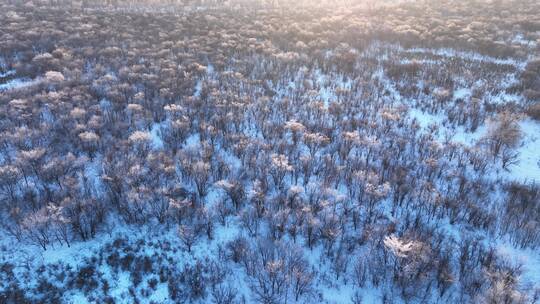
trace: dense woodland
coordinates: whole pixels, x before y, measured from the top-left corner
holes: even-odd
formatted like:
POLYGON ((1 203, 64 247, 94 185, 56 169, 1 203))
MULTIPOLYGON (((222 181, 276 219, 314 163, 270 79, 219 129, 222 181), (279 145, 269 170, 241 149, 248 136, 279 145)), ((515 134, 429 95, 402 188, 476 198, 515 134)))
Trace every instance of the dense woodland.
POLYGON ((540 154, 534 132, 540 127, 540 1, 424 1, 395 3, 355 1, 325 3, 274 1, 24 1, 2 0, 0 6, 0 303, 533 303, 540 302, 540 154))

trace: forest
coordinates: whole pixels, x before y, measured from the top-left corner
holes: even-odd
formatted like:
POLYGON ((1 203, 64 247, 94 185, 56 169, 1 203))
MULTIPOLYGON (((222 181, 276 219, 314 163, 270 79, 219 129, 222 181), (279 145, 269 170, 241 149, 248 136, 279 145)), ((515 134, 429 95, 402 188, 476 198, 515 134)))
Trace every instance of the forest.
POLYGON ((540 2, 532 0, 433 0, 405 1, 345 0, 93 0, 0 0, 0 303, 213 303, 217 304, 272 303, 460 303, 503 304, 540 303, 540 2))

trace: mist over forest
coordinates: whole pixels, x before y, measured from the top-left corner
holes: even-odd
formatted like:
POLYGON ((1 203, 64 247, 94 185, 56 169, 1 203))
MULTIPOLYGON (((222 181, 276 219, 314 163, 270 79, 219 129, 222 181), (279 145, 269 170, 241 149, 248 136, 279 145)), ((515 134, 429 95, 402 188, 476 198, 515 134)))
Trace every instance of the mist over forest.
POLYGON ((92 0, 1 0, 0 5, 0 303, 205 303, 228 304, 259 303, 438 303, 525 304, 540 303, 540 1, 497 0, 444 1, 282 0, 92 0))

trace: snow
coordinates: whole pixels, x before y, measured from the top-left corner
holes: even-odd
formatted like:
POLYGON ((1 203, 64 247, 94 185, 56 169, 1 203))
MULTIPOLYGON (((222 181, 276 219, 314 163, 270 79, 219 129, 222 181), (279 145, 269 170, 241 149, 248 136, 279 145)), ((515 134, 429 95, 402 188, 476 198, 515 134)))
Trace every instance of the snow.
MULTIPOLYGON (((519 123, 522 133, 522 138, 520 146, 516 148, 516 152, 518 152, 518 162, 509 166, 509 172, 503 173, 509 179, 526 183, 531 182, 540 183, 540 123, 536 122, 531 119, 522 119, 519 123)), ((470 146, 474 146, 487 132, 487 125, 482 125, 474 132, 466 132, 463 127, 458 127, 456 132, 452 139, 454 141, 470 146)))
POLYGON ((242 165, 241 160, 232 153, 228 151, 221 149, 219 152, 221 158, 227 163, 234 174, 238 174, 242 167, 242 165))
POLYGON ((530 249, 520 249, 505 242, 499 241, 496 249, 498 254, 504 257, 510 261, 516 266, 518 265, 522 265, 522 272, 520 276, 520 285, 527 285, 532 284, 532 288, 540 288, 540 252, 536 250, 530 249))
POLYGON ((430 59, 412 59, 414 60, 406 59, 400 59, 399 63, 403 65, 410 64, 419 64, 430 65, 434 65, 439 63, 439 61, 430 59))
MULTIPOLYGON (((19 266, 24 265, 27 260, 32 270, 38 269, 42 265, 50 266, 58 264, 69 265, 75 270, 85 265, 95 265, 96 261, 89 263, 90 259, 97 257, 98 253, 104 251, 106 246, 118 239, 126 239, 132 246, 139 240, 148 240, 136 253, 137 256, 148 256, 155 262, 155 257, 165 255, 173 258, 174 267, 180 269, 185 265, 193 263, 196 259, 201 260, 217 257, 219 248, 239 235, 240 231, 239 226, 232 218, 228 218, 226 226, 216 224, 213 241, 202 237, 193 247, 191 253, 181 250, 177 250, 179 243, 175 225, 165 230, 152 225, 147 225, 135 227, 127 225, 117 225, 111 235, 101 233, 91 240, 75 242, 69 247, 56 245, 44 251, 40 250, 35 245, 22 244, 9 237, 0 238, 0 262, 9 261, 19 266), (167 242, 173 246, 175 250, 154 247, 148 241, 156 242, 167 242)), ((150 289, 149 299, 143 299, 143 303, 149 303, 153 301, 157 303, 169 303, 169 290, 166 282, 157 284, 155 290, 149 288, 146 282, 153 277, 159 281, 157 272, 144 274, 141 283, 138 287, 133 286, 132 271, 120 271, 114 269, 105 261, 98 261, 96 272, 98 280, 107 280, 109 284, 109 295, 113 297, 116 303, 131 303, 130 287, 136 289, 145 288, 150 289)), ((63 296, 64 303, 90 303, 89 295, 71 288, 63 296)), ((229 282, 239 289, 245 288, 243 294, 248 294, 244 279, 229 282)), ((25 283, 34 287, 37 282, 31 281, 25 283)), ((25 273, 22 267, 16 267, 21 274, 25 273)), ((118 253, 122 256, 126 254, 119 249, 118 253)), ((57 278, 51 276, 50 280, 54 282, 57 278)), ((31 275, 30 280, 36 280, 31 275)), ((90 291, 94 296, 94 291, 90 291)))
POLYGON ((86 178, 90 179, 90 183, 93 188, 94 193, 98 194, 98 198, 102 190, 103 186, 101 178, 102 174, 102 155, 96 155, 91 161, 87 163, 84 169, 84 173, 86 178))
POLYGON ((198 80, 195 86, 195 91, 193 95, 193 96, 197 97, 201 97, 200 96, 202 89, 202 80, 198 80))
POLYGON ((409 116, 413 119, 415 119, 422 128, 426 128, 431 125, 435 124, 441 126, 445 119, 445 116, 444 116, 440 114, 437 115, 428 113, 415 108, 413 108, 409 110, 409 116))
MULTIPOLYGON (((540 182, 540 123, 536 122, 531 119, 524 119, 519 122, 523 135, 520 146, 516 150, 519 154, 517 163, 509 166, 509 171, 504 174, 508 179, 524 182, 540 182)), ((438 140, 443 141, 449 134, 451 140, 471 147, 476 145, 481 138, 487 134, 487 126, 484 124, 479 126, 474 132, 468 132, 464 126, 445 126, 447 123, 446 117, 442 110, 437 113, 433 114, 425 112, 417 108, 410 108, 408 112, 409 117, 417 121, 421 128, 425 129, 431 125, 437 125, 440 129, 438 140)), ((517 101, 522 100, 518 95, 501 94, 490 99, 499 104, 511 101, 517 101)), ((453 94, 453 100, 465 99, 471 96, 472 92, 470 88, 457 88, 453 94)), ((392 90, 392 86, 390 82, 384 86, 391 91, 395 98, 402 99, 398 92, 392 90)))
MULTIPOLYGON (((0 260, 20 261, 25 257, 29 257, 34 266, 62 262, 76 267, 83 264, 84 259, 93 256, 106 244, 119 236, 128 238, 130 241, 139 239, 166 240, 178 244, 178 238, 173 227, 163 229, 147 226, 133 228, 126 225, 117 225, 112 237, 101 233, 94 239, 84 242, 75 242, 71 247, 58 245, 42 252, 30 245, 6 242, 9 238, 0 241, 5 246, 12 248, 8 253, 3 251, 0 260)), ((362 303, 378 303, 382 301, 384 287, 367 286, 360 288, 350 282, 332 281, 332 271, 326 261, 323 248, 320 244, 310 251, 304 250, 312 267, 319 272, 316 279, 317 289, 321 291, 321 301, 328 303, 350 303, 355 291, 362 295, 362 303)), ((511 179, 523 181, 540 181, 540 124, 530 119, 525 119, 520 122, 524 135, 521 145, 516 149, 519 153, 519 162, 515 165, 511 165, 505 176, 511 179)), ((410 108, 408 112, 409 118, 416 121, 423 130, 434 124, 440 127, 439 135, 451 134, 451 140, 473 147, 487 133, 487 125, 482 125, 474 132, 468 132, 464 126, 450 127, 443 109, 430 113, 419 108, 410 108)), ((225 225, 216 224, 213 241, 204 237, 195 244, 191 253, 180 251, 174 255, 174 262, 180 267, 198 258, 209 256, 213 257, 217 256, 218 247, 232 240, 243 233, 236 217, 228 217, 225 225)), ((520 249, 501 241, 497 246, 497 252, 516 264, 523 264, 522 284, 540 284, 540 253, 527 249, 520 249)), ((325 75, 316 69, 313 77, 314 81, 319 87, 319 95, 326 105, 336 98, 335 88, 350 88, 351 80, 332 74, 325 75)), ((99 269, 103 277, 115 283, 111 286, 111 294, 117 302, 128 303, 129 289, 132 285, 130 272, 113 273, 110 267, 101 265, 99 269)), ((410 100, 403 98, 392 81, 384 75, 384 69, 380 66, 371 79, 380 81, 389 94, 389 98, 409 106, 410 100)), ((470 60, 516 65, 522 63, 488 57, 446 49, 429 51, 441 56, 463 56, 470 60)), ((97 155, 84 169, 85 175, 90 179, 96 191, 102 188, 100 179, 101 173, 101 156, 97 155)), ((166 126, 165 121, 150 125, 151 144, 154 149, 164 149, 161 132, 166 126)), ((446 235, 458 241, 463 227, 451 224, 447 218, 436 223, 439 229, 446 235)), ((241 172, 242 162, 231 152, 218 148, 217 153, 231 168, 233 173, 241 172)), ((167 283, 159 283, 149 299, 156 302, 166 302, 169 296, 167 283)), ((211 187, 204 199, 205 205, 212 211, 215 204, 223 197, 223 193, 215 187, 211 187)), ((235 279, 232 283, 239 288, 241 294, 249 296, 250 292, 247 286, 244 273, 239 270, 234 272, 235 279)), ((465 99, 473 95, 470 87, 460 87, 453 92, 453 100, 465 99)), ((196 148, 201 146, 200 134, 193 134, 185 140, 184 148, 196 148)), ((89 301, 83 293, 66 294, 66 301, 73 303, 88 303, 89 301)), ((499 94, 492 98, 504 103, 519 99, 517 95, 499 94)), ((152 246, 144 246, 138 253, 153 257, 159 253, 152 246)), ((199 96, 202 89, 202 80, 198 80, 195 89, 195 96, 199 96)), ((288 87, 294 90, 299 83, 293 80, 288 83, 288 87)), ((207 74, 214 74, 213 67, 208 64, 207 74)), ((101 103, 102 108, 108 107, 109 103, 105 99, 101 103)), ((426 59, 425 63, 435 63, 426 59)))
POLYGON ((185 143, 185 147, 196 148, 200 146, 200 138, 199 134, 192 134, 187 138, 185 143))
POLYGON ((378 303, 382 302, 382 293, 380 289, 381 288, 363 288, 361 292, 362 296, 362 301, 367 304, 370 303, 378 303))
POLYGON ((521 146, 517 150, 519 154, 518 163, 510 167, 510 175, 517 180, 525 182, 533 182, 540 183, 540 123, 531 119, 525 119, 520 122, 520 126, 523 134, 523 138, 521 146))
POLYGON ((121 303, 129 303, 127 298, 129 290, 130 285, 131 287, 130 273, 128 272, 120 272, 115 280, 116 284, 116 285, 112 286, 111 294, 112 294, 114 298, 121 301, 121 303))
POLYGON ((75 304, 90 304, 90 303, 86 297, 80 293, 78 293, 70 297, 72 298, 68 300, 67 299, 68 303, 75 304))
POLYGON ((162 149, 164 148, 164 144, 162 139, 161 138, 161 130, 163 126, 163 122, 161 123, 156 123, 152 124, 151 131, 150 131, 152 147, 157 150, 162 149))
POLYGON ((241 231, 237 224, 231 223, 226 223, 226 225, 225 226, 219 225, 215 231, 214 236, 218 244, 219 243, 225 243, 232 240, 239 235, 240 235, 241 231))
POLYGON ((526 63, 525 61, 520 61, 513 59, 503 59, 479 54, 474 52, 466 51, 460 51, 449 48, 432 49, 428 48, 412 48, 405 51, 410 53, 431 54, 447 58, 460 58, 460 59, 478 62, 491 63, 502 65, 508 65, 515 66, 521 68, 525 67, 526 63))
MULTIPOLYGON (((329 75, 322 73, 319 69, 315 70, 313 77, 315 78, 315 83, 319 88, 318 94, 321 101, 323 101, 325 107, 327 108, 331 102, 337 101, 337 96, 335 91, 338 89, 350 89, 351 85, 351 80, 347 77, 344 81, 342 75, 329 75)), ((296 83, 293 81, 289 82, 289 87, 296 88, 296 83)))
POLYGON ((462 99, 466 99, 466 98, 471 96, 471 90, 468 88, 460 88, 456 90, 455 90, 453 94, 454 101, 455 100, 462 99))
POLYGON ((344 303, 353 303, 352 300, 355 293, 359 294, 362 300, 362 303, 370 304, 381 303, 382 301, 382 292, 381 287, 372 286, 360 288, 357 286, 350 284, 341 284, 340 288, 323 288, 323 298, 325 299, 325 303, 339 304, 344 303))
POLYGON ((215 187, 211 187, 205 197, 205 203, 206 207, 211 208, 209 209, 214 208, 215 205, 220 201, 223 196, 221 189, 215 187))
POLYGON ((206 69, 207 76, 208 75, 213 75, 215 71, 214 66, 210 63, 208 63, 206 69))
POLYGON ((13 79, 3 84, 0 84, 0 91, 4 91, 15 90, 24 88, 32 86, 37 84, 41 81, 39 80, 33 80, 26 78, 16 78, 18 79, 13 79))
POLYGON ((166 283, 161 283, 157 285, 155 292, 151 295, 150 300, 159 303, 166 303, 169 298, 169 294, 168 287, 166 283))
POLYGON ((105 111, 106 111, 112 107, 112 105, 110 101, 106 99, 102 99, 99 104, 101 109, 105 111))
POLYGON ((515 35, 511 41, 511 43, 519 45, 523 45, 531 47, 535 47, 537 44, 538 43, 534 40, 531 40, 525 39, 524 35, 521 33, 519 33, 515 35))
MULTIPOLYGON (((509 179, 527 183, 528 182, 540 183, 540 123, 534 121, 530 119, 524 119, 519 122, 522 132, 522 140, 520 146, 515 149, 518 154, 518 162, 509 166, 509 172, 503 173, 509 179)), ((450 140, 471 147, 475 146, 483 136, 487 135, 487 127, 485 124, 481 125, 473 132, 466 131, 465 127, 461 126, 455 127, 455 129, 445 128, 443 124, 445 120, 445 116, 440 114, 436 115, 425 113, 420 110, 414 108, 409 110, 409 116, 417 121, 422 128, 424 129, 433 124, 437 125, 443 129, 439 131, 439 140, 443 141, 446 135, 450 135, 450 140)))
POLYGON ((370 77, 374 80, 377 80, 381 82, 383 86, 390 95, 391 99, 395 101, 400 102, 402 101, 402 97, 398 90, 395 87, 394 83, 385 75, 383 67, 379 67, 375 73, 370 77))
POLYGON ((0 78, 2 78, 16 74, 16 71, 14 70, 10 70, 3 73, 0 73, 0 78))
MULTIPOLYGON (((329 264, 325 263, 326 259, 326 251, 320 243, 311 250, 304 250, 305 259, 318 271, 318 276, 315 282, 316 288, 321 291, 321 299, 323 303, 352 303, 353 296, 358 293, 362 299, 362 303, 381 303, 382 299, 382 289, 385 286, 373 286, 369 283, 361 288, 354 282, 350 280, 344 281, 344 275, 342 274, 339 280, 335 281, 335 275, 329 264)), ((297 242, 299 244, 305 244, 306 240, 300 235, 297 242)), ((364 252, 356 252, 350 256, 356 255, 363 256, 364 252)), ((348 268, 353 268, 355 259, 353 258, 348 268)))
POLYGON ((69 246, 65 245, 56 245, 44 251, 36 251, 30 246, 26 246, 26 248, 30 254, 40 252, 40 262, 47 264, 51 264, 61 262, 75 267, 80 264, 82 260, 93 255, 95 250, 100 248, 107 242, 109 242, 120 236, 127 234, 132 234, 133 230, 127 226, 119 226, 112 235, 102 234, 95 238, 84 242, 75 242, 69 246))
POLYGON ((511 103, 519 103, 522 99, 523 98, 519 95, 515 94, 510 94, 501 92, 496 95, 490 95, 486 97, 487 101, 491 102, 491 103, 499 105, 511 103))
MULTIPOLYGON (((465 127, 461 126, 458 126, 453 134, 452 138, 452 141, 464 144, 464 145, 473 146, 486 134, 487 130, 487 126, 485 124, 480 126, 473 132, 466 131, 465 127)), ((452 131, 447 131, 451 134, 452 134, 452 131)))

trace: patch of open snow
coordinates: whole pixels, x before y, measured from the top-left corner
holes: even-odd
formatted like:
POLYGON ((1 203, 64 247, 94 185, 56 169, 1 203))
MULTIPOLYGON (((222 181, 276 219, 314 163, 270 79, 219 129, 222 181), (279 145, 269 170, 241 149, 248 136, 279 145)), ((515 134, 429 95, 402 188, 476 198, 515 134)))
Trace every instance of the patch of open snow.
POLYGON ((351 303, 351 300, 354 293, 353 290, 355 288, 351 288, 351 286, 343 285, 341 285, 339 289, 335 288, 323 288, 323 296, 326 301, 326 303, 331 303, 335 304, 340 303, 351 303))
POLYGON ((135 231, 128 226, 122 225, 116 225, 113 233, 109 234, 105 233, 101 233, 96 237, 90 240, 84 241, 73 241, 69 247, 65 244, 61 245, 57 243, 49 247, 44 251, 39 248, 35 245, 25 244, 18 242, 15 238, 7 236, 0 238, 0 246, 11 250, 1 252, 0 257, 0 261, 6 260, 15 261, 20 261, 26 257, 31 258, 31 263, 46 264, 51 264, 60 262, 75 267, 80 264, 82 260, 93 255, 94 253, 93 249, 101 248, 106 242, 113 241, 116 237, 128 235, 134 235, 135 231))
POLYGON ((49 264, 61 262, 73 266, 77 266, 83 258, 92 256, 94 253, 91 249, 100 248, 105 241, 112 240, 112 238, 110 238, 105 235, 100 235, 100 239, 96 238, 83 242, 73 242, 69 248, 66 244, 63 245, 55 244, 54 247, 51 247, 44 251, 38 250, 34 252, 41 252, 41 262, 45 264, 49 264))
POLYGON ((186 139, 185 143, 185 147, 195 148, 199 146, 200 146, 200 138, 199 134, 192 134, 186 139))
POLYGON ((459 51, 449 48, 432 49, 428 48, 413 48, 406 50, 406 52, 413 53, 423 53, 432 54, 443 57, 450 58, 460 58, 465 60, 492 63, 502 65, 508 65, 515 66, 519 68, 524 68, 527 62, 523 61, 519 61, 514 59, 504 59, 483 55, 474 52, 466 51, 459 51))
POLYGON ((215 230, 214 237, 217 243, 225 243, 231 241, 237 237, 241 232, 240 228, 236 225, 229 223, 225 226, 219 225, 215 230))
POLYGON ((382 293, 380 289, 381 288, 366 288, 368 287, 361 289, 362 301, 364 303, 378 303, 382 302, 382 293))
MULTIPOLYGON (((382 287, 366 286, 361 288, 351 282, 347 283, 342 281, 334 282, 335 277, 329 268, 329 265, 324 263, 325 249, 320 244, 311 250, 305 250, 304 252, 306 260, 315 268, 318 269, 319 274, 318 279, 315 283, 316 287, 321 291, 322 302, 335 304, 340 303, 351 303, 356 292, 361 296, 362 303, 382 303, 382 287)), ((298 244, 306 241, 301 237, 299 237, 298 244)))
POLYGON ((408 64, 412 64, 412 63, 428 65, 434 65, 439 63, 439 61, 430 59, 400 59, 399 63, 403 65, 408 64))
MULTIPOLYGON (((540 182, 540 123, 534 121, 530 119, 526 119, 519 122, 522 132, 522 139, 521 144, 516 150, 518 153, 518 162, 509 166, 509 172, 505 175, 510 179, 523 182, 540 182)), ((457 128, 451 139, 456 142, 471 146, 475 145, 487 132, 487 125, 480 125, 475 132, 468 132, 461 126, 457 128)))
POLYGON ((491 102, 491 103, 500 105, 514 102, 518 103, 522 100, 522 96, 515 94, 513 94, 503 93, 502 92, 496 95, 488 95, 487 97, 487 101, 491 102))
POLYGON ((168 285, 165 283, 161 283, 156 286, 156 288, 155 292, 151 295, 150 300, 159 303, 165 303, 169 300, 169 296, 168 285))
POLYGON ((206 69, 206 73, 209 75, 213 75, 215 70, 213 65, 210 63, 208 63, 206 69))
POLYGON ((41 117, 42 117, 44 122, 48 123, 53 124, 55 119, 50 109, 48 104, 46 104, 42 109, 41 113, 41 117))
POLYGON ((2 78, 16 74, 16 71, 14 70, 10 70, 3 73, 0 73, 0 78, 2 78))
POLYGON ((511 41, 511 43, 515 44, 528 46, 533 47, 537 46, 537 42, 533 40, 527 40, 522 33, 518 33, 518 34, 514 36, 514 37, 511 41))
POLYGON ((522 264, 522 272, 520 276, 520 284, 524 285, 531 284, 533 288, 540 288, 540 252, 536 250, 530 249, 520 249, 507 243, 503 242, 499 242, 496 248, 498 254, 504 257, 516 265, 522 264))
POLYGON ((518 158, 519 162, 516 164, 510 166, 510 171, 509 175, 513 178, 526 182, 533 182, 540 183, 540 123, 534 121, 530 119, 525 119, 520 122, 520 126, 523 134, 523 138, 521 146, 516 150, 519 154, 518 158))
MULTIPOLYGON (((350 89, 352 84, 351 79, 347 78, 345 79, 340 75, 331 75, 323 74, 318 68, 314 73, 315 82, 319 87, 318 93, 326 108, 328 107, 330 102, 337 100, 336 90, 341 88, 342 89, 350 89)), ((297 87, 294 81, 290 81, 288 86, 293 89, 297 87)))
POLYGON ((444 219, 437 220, 434 224, 434 229, 439 230, 446 235, 447 235, 448 238, 452 238, 455 242, 460 242, 462 238, 463 229, 464 228, 456 224, 452 224, 448 218, 444 218, 444 219))
POLYGON ((441 114, 436 115, 421 111, 421 110, 414 108, 413 108, 409 110, 409 116, 417 121, 419 125, 423 128, 425 128, 433 124, 441 126, 445 119, 445 116, 441 114))
POLYGON ((452 137, 451 136, 452 141, 464 144, 465 145, 473 146, 486 134, 487 130, 487 126, 485 125, 480 125, 474 132, 470 132, 466 131, 464 127, 462 126, 457 127, 452 137))
POLYGON ((101 99, 99 103, 101 110, 105 111, 109 110, 112 106, 111 102, 110 101, 106 99, 101 99))
POLYGON ((67 303, 76 304, 85 304, 90 303, 86 297, 81 293, 77 293, 66 299, 67 303))
POLYGON ((398 90, 395 87, 394 83, 387 78, 382 67, 379 67, 376 72, 372 75, 371 79, 380 81, 384 88, 389 92, 390 96, 393 100, 393 101, 400 102, 402 101, 402 97, 398 90))
POLYGON ((91 184, 95 193, 100 194, 103 188, 101 177, 102 173, 102 155, 96 155, 92 161, 87 163, 84 169, 84 173, 87 178, 90 179, 91 184))
POLYGON ((241 160, 232 153, 228 151, 222 150, 220 150, 220 155, 226 163, 230 166, 231 170, 235 173, 239 172, 242 166, 241 160))
POLYGON ((319 95, 323 102, 325 107, 328 107, 329 103, 329 102, 333 96, 332 92, 328 89, 327 85, 326 76, 322 74, 318 69, 315 73, 316 82, 319 87, 320 87, 319 91, 319 95))
POLYGON ((193 96, 197 97, 201 97, 200 96, 202 89, 202 80, 198 80, 195 86, 195 91, 193 95, 193 96))
POLYGON ((127 301, 127 297, 124 295, 128 295, 129 289, 132 285, 129 272, 121 272, 116 280, 116 284, 115 286, 111 286, 111 294, 115 300, 120 302, 121 303, 129 303, 129 301, 127 301), (124 301, 119 301, 122 300, 123 299, 124 301))
POLYGON ((464 99, 471 96, 471 89, 467 88, 458 88, 460 89, 456 89, 453 94, 453 99, 455 100, 460 99, 464 99))
POLYGON ((32 86, 33 85, 37 84, 41 81, 39 80, 33 80, 25 78, 16 78, 18 79, 13 79, 3 84, 0 84, 0 91, 16 90, 19 89, 32 86))
POLYGON ((221 190, 215 187, 212 187, 208 192, 205 197, 205 205, 210 209, 212 209, 215 205, 215 204, 219 202, 221 197, 223 196, 221 190))
POLYGON ((151 136, 152 147, 155 149, 163 149, 164 145, 163 141, 161 138, 161 131, 163 124, 164 123, 154 123, 151 128, 150 134, 151 136))

